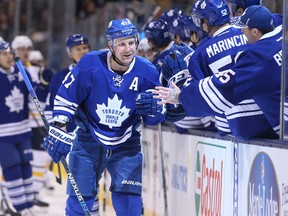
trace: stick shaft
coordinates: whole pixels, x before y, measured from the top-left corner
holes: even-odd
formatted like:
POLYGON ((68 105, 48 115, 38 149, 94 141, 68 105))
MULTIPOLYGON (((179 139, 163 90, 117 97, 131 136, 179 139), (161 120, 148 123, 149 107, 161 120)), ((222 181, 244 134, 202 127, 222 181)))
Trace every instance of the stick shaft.
MULTIPOLYGON (((15 59, 17 67, 22 75, 27 88, 29 92, 32 97, 38 112, 40 114, 45 126, 47 132, 49 128, 49 124, 43 112, 39 101, 30 81, 28 77, 21 61, 19 57, 16 57, 15 59)), ((79 189, 72 173, 64 156, 61 156, 61 161, 66 172, 69 180, 72 186, 80 204, 85 214, 85 216, 89 216, 91 215, 86 204, 84 199, 79 189)))

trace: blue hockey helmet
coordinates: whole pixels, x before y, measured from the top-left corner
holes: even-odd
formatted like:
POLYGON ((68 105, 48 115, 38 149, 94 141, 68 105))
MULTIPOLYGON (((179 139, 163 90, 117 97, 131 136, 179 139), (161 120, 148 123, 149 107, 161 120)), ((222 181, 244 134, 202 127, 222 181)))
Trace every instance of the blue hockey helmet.
POLYGON ((211 27, 215 26, 219 26, 229 22, 230 20, 230 11, 227 3, 226 0, 198 0, 194 5, 192 9, 192 16, 193 20, 196 25, 196 26, 201 27, 203 20, 204 19, 208 21, 208 22, 211 27))
POLYGON ((170 37, 172 40, 176 38, 174 37, 177 35, 182 39, 180 40, 185 41, 190 40, 190 35, 188 36, 185 35, 185 29, 184 29, 186 24, 186 20, 189 19, 190 16, 188 16, 184 14, 183 14, 179 16, 173 21, 173 22, 170 28, 169 29, 170 37))
POLYGON ((110 21, 108 25, 108 28, 106 32, 106 36, 108 41, 112 41, 115 39, 120 38, 135 37, 136 39, 137 45, 139 42, 139 34, 137 29, 133 23, 127 18, 123 18, 125 19, 119 19, 110 21))
POLYGON ((10 43, 7 42, 3 40, 4 41, 0 41, 0 51, 8 51, 12 50, 11 47, 10 43))
POLYGON ((235 11, 239 8, 243 8, 244 10, 248 7, 254 5, 262 5, 262 0, 226 0, 231 3, 232 3, 232 12, 235 13, 235 11))
POLYGON ((183 11, 178 9, 170 9, 170 10, 163 12, 159 19, 160 20, 161 20, 167 23, 169 27, 171 24, 172 26, 173 21, 182 14, 183 14, 183 11))
POLYGON ((74 34, 70 35, 70 36, 66 38, 66 42, 65 43, 67 48, 69 48, 69 49, 75 46, 83 44, 89 44, 88 37, 87 39, 84 35, 80 34, 74 34))
POLYGON ((147 40, 151 40, 155 46, 159 47, 163 47, 169 44, 171 40, 170 41, 169 30, 167 23, 161 20, 158 20, 154 21, 148 22, 144 29, 145 36, 149 39, 147 40))
POLYGON ((190 37, 194 31, 195 32, 198 34, 199 38, 203 38, 204 34, 200 27, 197 27, 193 21, 192 17, 190 16, 188 16, 184 21, 185 24, 184 29, 185 35, 186 37, 190 37))

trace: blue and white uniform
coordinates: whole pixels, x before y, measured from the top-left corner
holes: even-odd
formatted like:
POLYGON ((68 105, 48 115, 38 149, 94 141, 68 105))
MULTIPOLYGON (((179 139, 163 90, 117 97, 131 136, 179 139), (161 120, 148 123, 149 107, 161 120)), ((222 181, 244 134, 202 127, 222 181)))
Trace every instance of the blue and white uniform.
MULTIPOLYGON (((164 120, 165 116, 164 112, 154 116, 142 116, 136 113, 136 96, 140 93, 160 85, 158 73, 154 65, 143 57, 136 56, 131 63, 128 70, 121 76, 112 70, 110 65, 111 51, 98 51, 85 54, 61 85, 55 98, 53 116, 66 116, 71 120, 75 114, 80 121, 80 128, 77 132, 77 138, 73 146, 69 159, 71 170, 89 208, 93 203, 93 197, 96 191, 96 177, 101 175, 105 167, 108 169, 112 179, 110 190, 114 192, 113 196, 119 196, 123 193, 128 193, 137 195, 141 195, 142 187, 142 159, 140 133, 140 126, 142 119, 145 124, 150 125, 158 124, 164 120), (100 145, 103 146, 107 153, 102 156, 102 160, 101 167, 98 167, 100 145), (80 114, 78 110, 82 110, 80 114)), ((66 212, 70 212, 69 208, 73 208, 72 199, 67 201, 66 212)), ((74 191, 69 182, 67 190, 69 195, 73 195, 74 191)), ((114 206, 120 204, 115 201, 114 206)))
MULTIPOLYGON (((200 80, 193 79, 185 85, 179 97, 179 100, 187 113, 191 115, 216 115, 226 113, 242 101, 249 98, 254 100, 258 105, 270 125, 275 133, 279 133, 280 97, 281 71, 282 61, 282 26, 278 26, 275 30, 264 35, 254 44, 249 46, 247 50, 242 53, 237 62, 232 68, 223 72, 218 72, 210 76, 200 80)), ((236 129, 245 128, 242 132, 242 137, 251 137, 251 132, 247 127, 255 128, 252 132, 256 133, 264 132, 265 128, 261 125, 255 124, 256 121, 251 121, 251 125, 243 121, 241 126, 240 121, 236 129)), ((270 128, 266 129, 270 132, 270 128)), ((239 116, 243 113, 238 113, 239 116)), ((253 115, 250 116, 252 120, 253 115)))
MULTIPOLYGON (((49 85, 49 91, 46 103, 45 111, 45 115, 49 123, 52 123, 53 121, 53 115, 54 99, 60 86, 61 86, 62 82, 68 73, 70 73, 73 68, 75 65, 76 64, 71 64, 70 66, 58 72, 53 76, 49 85)), ((75 125, 74 121, 70 121, 66 129, 67 132, 73 132, 76 127, 76 123, 75 125)))
POLYGON ((0 164, 2 168, 5 182, 9 197, 14 208, 19 211, 33 206, 34 195, 32 174, 32 170, 29 163, 32 159, 31 139, 31 129, 29 126, 29 116, 28 101, 29 93, 22 77, 16 66, 11 69, 11 73, 9 73, 2 68, 0 68, 0 83, 1 87, 0 96, 0 108, 1 112, 0 125, 0 164))
MULTIPOLYGON (((190 59, 189 66, 189 70, 194 78, 198 80, 208 76, 215 74, 227 73, 232 66, 237 62, 241 53, 250 46, 245 36, 240 29, 234 28, 228 25, 215 32, 214 36, 209 40, 194 53, 190 59)), ((226 112, 221 114, 219 113, 215 116, 216 124, 219 134, 223 135, 231 133, 236 136, 244 139, 248 139, 252 137, 266 137, 267 131, 271 131, 272 129, 265 116, 257 104, 253 99, 248 99, 243 101, 226 112), (244 128, 242 124, 246 125, 244 128)))

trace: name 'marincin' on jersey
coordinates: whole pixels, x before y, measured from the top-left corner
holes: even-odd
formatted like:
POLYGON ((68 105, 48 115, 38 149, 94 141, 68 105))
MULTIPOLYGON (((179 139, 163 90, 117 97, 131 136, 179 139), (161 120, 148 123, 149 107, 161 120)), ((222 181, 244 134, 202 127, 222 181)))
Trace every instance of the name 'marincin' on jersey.
MULTIPOLYGON (((237 61, 242 52, 250 46, 245 35, 241 31, 240 29, 229 26, 226 26, 215 32, 213 37, 200 47, 198 49, 190 59, 189 66, 189 70, 194 78, 198 80, 215 74, 218 75, 227 73, 237 61)), ((223 113, 219 113, 215 116, 216 126, 220 134, 223 135, 231 133, 236 136, 246 139, 257 136, 261 136, 261 133, 272 127, 255 101, 247 98, 247 99, 236 105, 232 108, 223 113)))
MULTIPOLYGON (((267 137, 269 132, 273 138, 273 133, 278 133, 280 128, 279 124, 280 108, 281 75, 282 57, 282 26, 278 26, 274 31, 268 33, 261 37, 259 41, 249 46, 249 48, 242 53, 237 62, 232 68, 223 72, 218 72, 199 81, 194 79, 187 83, 180 94, 179 98, 187 113, 193 116, 208 114, 215 115, 225 113, 228 120, 237 118, 241 120, 241 112, 233 113, 233 109, 237 104, 249 107, 254 105, 249 104, 249 100, 245 103, 241 102, 245 99, 253 99, 259 107, 266 119, 265 125, 269 124, 273 132, 267 127, 267 137)), ((253 115, 249 115, 251 125, 247 124, 244 117, 235 127, 248 138, 252 133, 265 132, 265 128, 258 121, 253 121, 253 115)), ((255 112, 257 115, 257 108, 255 112)))

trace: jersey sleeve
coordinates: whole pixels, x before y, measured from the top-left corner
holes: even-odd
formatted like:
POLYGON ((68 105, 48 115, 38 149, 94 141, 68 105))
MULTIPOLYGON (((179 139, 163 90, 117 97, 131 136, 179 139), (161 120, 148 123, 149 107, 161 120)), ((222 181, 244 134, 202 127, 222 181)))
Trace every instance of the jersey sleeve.
POLYGON ((188 114, 194 116, 200 116, 215 115, 223 113, 245 99, 249 99, 256 95, 270 93, 275 87, 276 83, 272 84, 270 81, 271 75, 271 61, 266 61, 260 58, 261 56, 251 50, 242 54, 241 60, 230 69, 217 73, 212 76, 204 78, 199 81, 193 79, 185 85, 179 97, 180 102, 188 114))
POLYGON ((76 112, 78 107, 81 103, 87 96, 90 92, 93 80, 93 67, 85 67, 86 63, 90 60, 84 56, 79 62, 65 78, 59 88, 56 97, 55 95, 54 103, 53 116, 62 115, 66 115, 71 121, 76 112))

